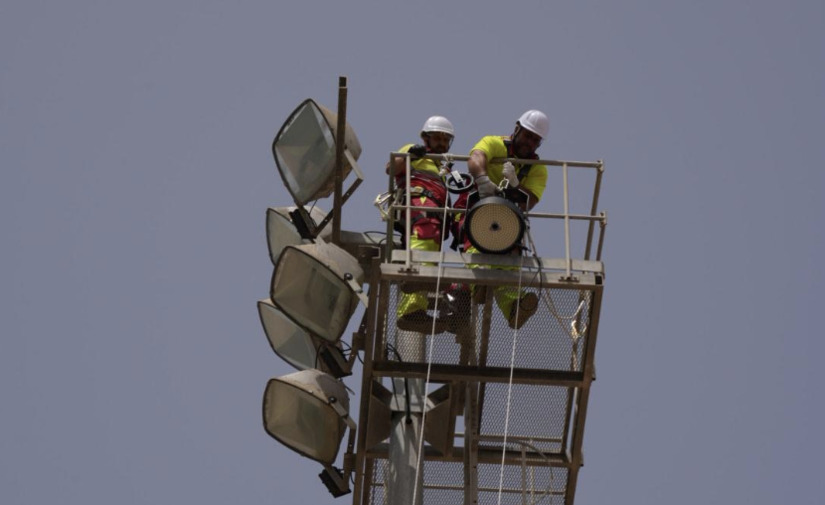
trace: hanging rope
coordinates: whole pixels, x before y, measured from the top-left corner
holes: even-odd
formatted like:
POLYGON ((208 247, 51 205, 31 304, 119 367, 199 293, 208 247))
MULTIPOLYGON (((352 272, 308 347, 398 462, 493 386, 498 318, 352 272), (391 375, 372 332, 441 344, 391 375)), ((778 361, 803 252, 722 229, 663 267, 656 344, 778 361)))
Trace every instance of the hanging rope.
MULTIPOLYGON (((501 461, 498 497, 498 505, 501 505, 503 493, 503 481, 509 430, 509 424, 512 396, 513 379, 515 364, 515 357, 518 335, 517 327, 513 332, 513 342, 511 351, 510 374, 508 381, 508 387, 501 461)), ((575 320, 583 309, 585 300, 582 299, 573 315, 565 317, 560 314, 555 305, 549 289, 539 289, 550 311, 572 340, 575 348, 582 333, 586 332, 586 326, 580 332, 575 320), (564 323, 570 320, 570 328, 564 323)), ((541 274, 542 268, 541 262, 538 256, 537 250, 528 226, 527 235, 533 256, 538 266, 537 276, 541 274)), ((524 269, 524 256, 521 256, 518 286, 518 293, 521 293, 524 269)), ((515 317, 519 321, 520 300, 516 300, 515 317)), ((575 363, 577 359, 576 353, 574 351, 571 358, 575 363)), ((550 473, 552 482, 553 473, 551 468, 550 473)), ((552 504, 552 494, 550 498, 552 504)))
MULTIPOLYGON (((511 350, 510 371, 508 382, 507 400, 506 404, 504 434, 503 438, 498 495, 497 504, 501 505, 503 490, 503 483, 508 434, 514 371, 515 356, 519 329, 518 325, 514 325, 517 327, 513 329, 513 341, 511 350)), ((521 293, 524 268, 524 255, 522 255, 519 268, 518 293, 521 293)), ((519 321, 520 311, 520 298, 513 302, 516 304, 514 317, 516 321, 519 321)))
MULTIPOLYGON (((570 316, 561 315, 556 307, 549 288, 540 290, 543 300, 550 312, 559 323, 559 325, 563 328, 570 339, 576 344, 580 338, 586 333, 587 326, 583 324, 579 324, 576 320, 580 315, 584 307, 586 300, 582 297, 574 313, 570 316)), ((526 233, 532 249, 534 257, 538 266, 538 271, 536 275, 542 274, 542 265, 537 253, 537 250, 528 226, 526 233)))
MULTIPOLYGON (((441 252, 437 267, 437 276, 435 290, 436 296, 433 310, 434 316, 432 320, 432 324, 427 353, 427 369, 425 381, 422 393, 421 405, 422 411, 419 440, 418 438, 418 455, 416 464, 415 481, 412 503, 415 504, 419 487, 417 483, 421 477, 423 457, 424 429, 427 411, 426 406, 427 392, 430 382, 433 352, 435 338, 436 320, 438 314, 440 295, 439 297, 445 253, 445 249, 443 243, 446 237, 446 219, 448 208, 447 203, 445 198, 441 222, 442 224, 441 247, 441 252)), ((444 163, 448 162, 452 159, 445 156, 444 163)))

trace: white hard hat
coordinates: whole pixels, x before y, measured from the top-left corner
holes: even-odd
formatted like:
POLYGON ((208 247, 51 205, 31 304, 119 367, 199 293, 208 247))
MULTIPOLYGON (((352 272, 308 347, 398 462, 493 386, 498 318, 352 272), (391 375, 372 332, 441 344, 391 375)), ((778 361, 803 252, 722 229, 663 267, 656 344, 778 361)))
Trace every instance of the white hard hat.
POLYGON ((446 118, 442 116, 432 116, 426 120, 421 130, 421 134, 433 132, 441 132, 449 134, 450 136, 454 136, 454 128, 451 122, 446 118))
POLYGON ((536 110, 529 110, 522 114, 518 121, 518 123, 524 128, 534 133, 543 139, 546 138, 549 132, 549 119, 543 112, 536 110))

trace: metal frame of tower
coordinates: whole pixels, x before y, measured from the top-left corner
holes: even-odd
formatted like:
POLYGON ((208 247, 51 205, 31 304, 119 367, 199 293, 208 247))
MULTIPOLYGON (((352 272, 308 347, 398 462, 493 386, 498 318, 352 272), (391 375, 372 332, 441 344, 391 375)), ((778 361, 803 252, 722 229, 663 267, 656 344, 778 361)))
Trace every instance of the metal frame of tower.
MULTIPOLYGON (((325 246, 330 256, 312 259, 311 268, 327 268, 344 283, 335 287, 359 300, 368 306, 347 353, 339 335, 313 336, 302 314, 288 316, 300 331, 291 336, 315 349, 315 370, 300 377, 325 377, 324 385, 295 380, 294 400, 324 407, 316 414, 337 427, 328 434, 305 429, 296 435, 279 424, 280 403, 268 385, 264 400, 264 427, 271 436, 325 466, 320 478, 335 497, 353 492, 353 504, 431 505, 492 503, 496 493, 500 503, 554 503, 555 498, 572 505, 583 460, 582 447, 591 384, 595 377, 595 353, 605 276, 601 255, 607 216, 597 212, 604 166, 602 162, 509 159, 516 163, 543 164, 561 171, 562 213, 520 212, 504 199, 490 199, 470 209, 412 207, 409 191, 393 200, 395 174, 389 173, 388 193, 375 200, 388 224, 383 245, 367 234, 341 230, 341 208, 364 177, 355 163, 361 148, 355 137, 351 147, 345 139, 347 79, 340 76, 336 124, 333 210, 317 223, 294 193, 296 208, 283 217, 301 238, 271 234, 268 211, 267 231, 271 257, 273 250, 309 241, 314 251, 327 241, 339 247, 325 246), (516 223, 526 232, 521 243, 528 254, 474 254, 418 251, 397 246, 393 233, 396 218, 410 237, 412 211, 472 214, 477 209, 494 212, 486 228, 467 227, 492 236, 516 223), (401 330, 396 326, 402 291, 425 294, 433 318, 430 332, 401 330), (595 171, 589 214, 570 213, 570 169, 595 171), (357 430, 349 415, 345 387, 339 378, 349 375, 361 351, 364 359, 357 430), (514 313, 502 314, 503 301, 532 292, 539 304, 515 330, 514 313), (326 448, 339 447, 346 427, 349 433, 341 469, 326 458, 304 452, 297 444, 310 441, 326 448), (561 254, 542 258, 532 238, 539 233, 564 246, 561 254), (345 160, 357 178, 344 192, 345 160), (562 223, 557 234, 545 234, 544 223, 562 223), (510 209, 509 220, 500 221, 495 205, 510 209), (587 233, 573 234, 572 226, 586 223, 587 233), (329 239, 319 235, 327 224, 332 224, 329 239), (582 255, 573 257, 580 241, 584 243, 582 255), (362 288, 364 280, 369 285, 368 300, 362 288)), ((287 335, 269 331, 283 323, 261 313, 261 322, 274 351, 300 370, 311 365, 280 355, 287 335)), ((334 114, 321 106, 318 128, 328 139, 334 114)), ((448 154, 426 156, 448 167, 469 157, 448 154)), ((406 188, 410 187, 410 154, 393 152, 389 158, 406 157, 406 188)), ((320 297, 307 306, 318 310, 328 301, 320 297)), ((286 309, 271 295, 271 310, 286 309)), ((276 147, 281 131, 272 144, 280 172, 276 147)))
MULTIPOLYGON (((391 487, 418 495, 415 504, 453 503, 459 491, 465 504, 479 503, 479 496, 501 491, 525 504, 549 494, 570 505, 574 500, 579 470, 583 463, 582 445, 591 384, 595 377, 594 360, 605 273, 600 259, 607 215, 596 212, 604 166, 602 162, 532 161, 562 169, 564 184, 564 213, 528 213, 534 231, 543 218, 564 220, 565 258, 547 258, 394 250, 390 243, 381 258, 373 261, 369 307, 365 318, 364 361, 357 440, 354 448, 354 505, 414 503, 391 493, 391 487), (454 330, 455 345, 444 342, 449 336, 410 335, 395 329, 394 300, 403 282, 446 286, 452 283, 487 287, 485 300, 470 302, 468 323, 454 330), (509 367, 495 352, 510 337, 493 302, 494 290, 517 285, 540 292, 544 304, 534 317, 536 324, 521 329, 527 350, 509 367), (383 383, 416 384, 418 398, 407 409, 407 423, 417 426, 415 436, 425 436, 418 475, 421 482, 409 482, 410 472, 400 474, 391 461, 398 449, 386 436, 388 418, 403 416, 404 392, 388 393, 383 383), (555 436, 531 432, 531 426, 520 426, 521 433, 502 433, 494 431, 505 409, 498 403, 504 385, 526 397, 535 396, 535 406, 527 400, 512 408, 512 415, 528 414, 537 418, 536 431, 546 426, 555 436), (568 172, 570 168, 596 169, 590 214, 574 215, 568 211, 568 172), (588 221, 583 258, 571 258, 571 221, 588 221), (387 350, 402 344, 402 338, 421 348, 403 359, 387 350), (502 464, 501 479, 507 470, 508 485, 491 485, 490 470, 502 464), (437 344, 443 352, 430 363, 423 349, 437 344), (578 311, 570 321, 562 321, 556 313, 578 306, 578 311), (411 415, 433 416, 425 426, 410 423, 411 415), (460 467, 461 482, 442 482, 440 472, 457 478, 460 467), (422 391, 422 383, 426 377, 437 391, 422 391), (467 265, 509 267, 517 270, 471 268, 467 265), (544 423, 542 408, 552 413, 553 422, 544 423), (571 339, 572 349, 564 349, 564 331, 571 339), (543 356, 549 364, 534 363, 534 356, 543 356), (596 259, 589 259, 595 242, 596 259), (464 433, 456 431, 463 419, 464 433), (564 477, 554 477, 554 469, 564 477)), ((409 212, 409 200, 390 208, 409 212)), ((467 157, 450 156, 451 161, 466 161, 467 157)))

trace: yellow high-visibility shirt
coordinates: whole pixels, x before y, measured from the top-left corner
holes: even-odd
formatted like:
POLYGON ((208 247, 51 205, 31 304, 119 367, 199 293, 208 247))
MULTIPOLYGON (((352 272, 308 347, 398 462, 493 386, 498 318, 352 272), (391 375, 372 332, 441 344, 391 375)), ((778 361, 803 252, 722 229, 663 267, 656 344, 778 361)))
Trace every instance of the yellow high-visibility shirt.
MULTIPOLYGON (((491 163, 490 160, 497 158, 507 158, 509 155, 504 141, 511 138, 508 136, 485 136, 475 145, 471 151, 478 150, 484 153, 488 162, 487 167, 487 175, 494 184, 499 185, 504 178, 503 173, 503 163, 491 163)), ((539 164, 533 164, 525 177, 521 178, 519 187, 524 187, 534 194, 538 200, 540 200, 546 187, 547 175, 547 169, 545 165, 539 164)), ((517 174, 523 165, 516 165, 517 174)))
MULTIPOLYGON (((411 161, 411 168, 420 171, 430 173, 436 176, 439 176, 440 169, 440 165, 434 161, 429 159, 424 159, 420 159, 411 161)), ((415 144, 407 144, 401 148, 398 152, 407 152, 415 144)), ((398 177, 403 177, 403 172, 395 174, 398 177)))

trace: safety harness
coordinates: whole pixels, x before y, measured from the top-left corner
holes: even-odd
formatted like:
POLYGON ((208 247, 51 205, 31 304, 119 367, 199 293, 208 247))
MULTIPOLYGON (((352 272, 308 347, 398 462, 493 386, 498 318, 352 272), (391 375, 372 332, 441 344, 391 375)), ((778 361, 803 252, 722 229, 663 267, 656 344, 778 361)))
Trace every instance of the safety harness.
MULTIPOLYGON (((433 200, 438 207, 451 206, 451 203, 446 186, 441 177, 430 172, 411 167, 411 185, 409 189, 411 198, 427 197, 433 200), (437 195, 427 188, 414 184, 416 180, 435 183, 443 187, 446 198, 446 203, 442 196, 437 195)), ((411 226, 413 227, 422 220, 435 218, 440 222, 443 216, 441 212, 414 210, 411 214, 411 226)), ((396 176, 396 191, 394 195, 394 201, 403 203, 405 194, 404 180, 403 176, 396 176)), ((400 233, 405 241, 404 210, 397 210, 394 221, 394 229, 400 233)), ((452 222, 452 215, 448 214, 446 223, 441 223, 445 239, 449 232, 452 222)))

